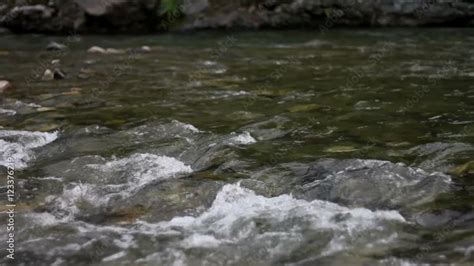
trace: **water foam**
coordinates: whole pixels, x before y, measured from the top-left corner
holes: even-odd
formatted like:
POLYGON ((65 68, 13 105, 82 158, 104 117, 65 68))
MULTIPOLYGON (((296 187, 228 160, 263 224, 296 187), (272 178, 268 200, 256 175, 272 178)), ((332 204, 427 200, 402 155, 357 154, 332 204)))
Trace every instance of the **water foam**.
POLYGON ((109 173, 114 172, 121 172, 125 171, 129 173, 129 182, 141 186, 154 181, 158 181, 167 179, 181 173, 191 173, 193 168, 174 158, 166 156, 162 156, 146 153, 141 154, 134 154, 127 158, 110 161, 102 165, 93 164, 87 165, 100 171, 109 173))
POLYGON ((52 207, 58 220, 57 222, 71 221, 81 210, 78 206, 83 205, 95 208, 106 205, 112 197, 118 196, 122 198, 127 198, 140 189, 149 184, 158 181, 162 181, 183 174, 191 173, 193 171, 191 167, 174 158, 145 153, 143 154, 134 154, 129 157, 109 161, 103 164, 87 164, 86 167, 90 168, 94 171, 90 174, 99 177, 101 183, 71 183, 64 187, 63 194, 57 197, 51 197, 47 199, 47 203, 52 207))
POLYGON ((348 208, 330 202, 318 200, 311 201, 299 200, 287 194, 271 198, 257 195, 252 191, 234 184, 228 184, 218 193, 212 205, 207 211, 196 217, 187 216, 174 218, 170 221, 153 224, 139 222, 141 229, 149 232, 153 231, 160 236, 166 232, 181 235, 178 245, 181 249, 202 248, 220 248, 226 246, 233 246, 231 256, 242 256, 254 249, 265 250, 268 259, 279 255, 287 255, 301 243, 305 242, 308 232, 324 234, 331 234, 331 239, 321 251, 320 255, 327 255, 344 250, 350 249, 354 241, 360 241, 365 244, 369 244, 380 238, 389 239, 393 237, 385 225, 391 223, 404 223, 405 219, 397 211, 373 211, 363 208, 348 208))
POLYGON ((14 110, 0 108, 0 115, 3 114, 8 116, 12 116, 16 114, 16 111, 14 110))
POLYGON ((46 132, 31 132, 27 131, 5 130, 0 130, 0 165, 4 166, 8 165, 8 159, 11 158, 14 160, 15 167, 19 169, 27 168, 27 163, 35 158, 33 149, 44 146, 52 142, 58 138, 58 132, 54 132, 50 133, 46 132))
MULTIPOLYGON (((346 251, 359 246, 368 246, 375 243, 379 246, 388 245, 398 240, 391 225, 405 223, 405 219, 396 211, 373 211, 362 208, 351 209, 329 202, 319 200, 309 201, 297 199, 287 194, 271 198, 258 195, 253 191, 234 184, 224 185, 208 210, 195 217, 189 216, 176 217, 169 221, 157 223, 138 222, 130 227, 96 225, 72 220, 81 235, 95 234, 112 236, 115 253, 104 254, 101 261, 110 263, 126 259, 127 263, 149 262, 167 265, 187 265, 187 262, 200 261, 204 264, 212 262, 219 258, 243 264, 249 258, 256 263, 289 256, 308 245, 315 245, 311 252, 314 256, 323 257, 346 251), (151 245, 142 250, 147 257, 129 257, 140 241, 144 240, 151 245), (170 242, 165 246, 161 242, 165 239, 170 242), (213 252, 204 252, 210 248, 213 252), (192 250, 199 250, 203 252, 192 252, 192 250), (215 257, 217 251, 219 256, 215 257)), ((64 193, 75 206, 79 200, 103 202, 105 198, 92 196, 95 192, 89 185, 77 185, 64 193)), ((42 225, 52 225, 57 221, 53 216, 46 214, 36 215, 34 220, 42 225)))
POLYGON ((237 145, 248 145, 253 144, 257 142, 250 134, 249 132, 245 131, 237 136, 236 133, 231 133, 232 137, 229 139, 229 143, 237 145))

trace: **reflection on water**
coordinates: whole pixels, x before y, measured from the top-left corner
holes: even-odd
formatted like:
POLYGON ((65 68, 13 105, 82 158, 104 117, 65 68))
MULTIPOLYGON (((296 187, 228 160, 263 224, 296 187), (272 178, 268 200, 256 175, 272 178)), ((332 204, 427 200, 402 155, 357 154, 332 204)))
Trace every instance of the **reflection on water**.
MULTIPOLYGON (((5 173, 9 158, 13 158, 17 169, 16 178, 16 256, 19 262, 38 265, 98 264, 109 265, 270 265, 338 265, 342 264, 405 265, 411 263, 471 263, 474 248, 473 225, 474 86, 474 47, 468 38, 473 30, 424 29, 420 30, 380 30, 375 34, 354 30, 334 30, 323 35, 301 31, 245 33, 219 32, 154 36, 112 37, 84 36, 62 53, 46 52, 45 47, 49 41, 67 42, 66 38, 38 36, 2 36, 0 44, 0 78, 7 78, 15 85, 0 99, 0 167, 5 173), (45 67, 61 69, 67 75, 65 80, 42 80, 45 67), (111 47, 124 53, 87 53, 91 46, 111 47), (136 49, 145 45, 151 47, 151 51, 136 49)), ((6 241, 6 228, 1 228, 0 240, 6 241)), ((7 194, 6 184, 2 184, 1 194, 7 194)))

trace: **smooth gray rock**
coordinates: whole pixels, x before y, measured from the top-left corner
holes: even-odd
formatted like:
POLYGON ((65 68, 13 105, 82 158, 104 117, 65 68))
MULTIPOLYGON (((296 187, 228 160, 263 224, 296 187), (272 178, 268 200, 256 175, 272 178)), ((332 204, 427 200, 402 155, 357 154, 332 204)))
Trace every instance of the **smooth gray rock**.
POLYGON ((322 159, 312 163, 289 163, 266 169, 253 175, 252 178, 263 181, 268 189, 265 193, 270 195, 291 194, 298 198, 309 200, 319 199, 338 203, 345 206, 356 207, 362 207, 376 210, 385 209, 412 209, 425 203, 431 202, 439 195, 452 189, 451 177, 442 173, 426 171, 420 168, 410 167, 400 163, 393 163, 388 161, 353 159, 340 160, 334 159, 322 159))

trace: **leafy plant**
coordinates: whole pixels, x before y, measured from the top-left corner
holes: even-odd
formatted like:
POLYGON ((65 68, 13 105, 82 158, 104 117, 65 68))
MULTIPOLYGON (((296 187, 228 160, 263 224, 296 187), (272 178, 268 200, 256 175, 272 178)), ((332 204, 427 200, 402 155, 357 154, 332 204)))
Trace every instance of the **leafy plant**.
POLYGON ((164 16, 170 17, 177 16, 180 14, 180 5, 178 0, 162 0, 161 3, 160 10, 161 8, 161 14, 164 16))

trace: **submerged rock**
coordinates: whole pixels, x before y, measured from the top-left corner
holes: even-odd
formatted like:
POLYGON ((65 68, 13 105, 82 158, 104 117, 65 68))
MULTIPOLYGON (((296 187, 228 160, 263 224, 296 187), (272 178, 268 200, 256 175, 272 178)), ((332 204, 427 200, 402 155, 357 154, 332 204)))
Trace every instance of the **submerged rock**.
POLYGON ((315 104, 301 104, 303 105, 298 105, 288 108, 289 111, 293 113, 296 112, 308 112, 320 109, 322 108, 319 105, 315 104))
POLYGON ((299 191, 304 198, 318 198, 353 206, 363 206, 368 208, 385 209, 403 208, 433 201, 437 195, 450 189, 450 177, 441 173, 432 173, 416 168, 411 168, 403 164, 384 161, 351 159, 341 161, 329 159, 319 161, 309 167, 299 191))
POLYGON ((471 144, 463 143, 450 143, 436 142, 421 145, 414 147, 405 151, 405 155, 416 156, 415 165, 423 169, 439 171, 445 172, 449 172, 452 167, 453 163, 460 160, 467 160, 471 159, 474 152, 474 148, 471 144))
POLYGON ((309 200, 317 199, 326 200, 353 207, 363 207, 371 209, 405 209, 433 201, 438 195, 451 189, 451 180, 449 176, 438 172, 428 172, 418 168, 409 167, 401 163, 392 163, 387 161, 352 159, 343 160, 329 159, 323 159, 313 163, 305 164, 284 164, 279 167, 267 169, 255 174, 254 177, 265 182, 270 190, 277 194, 284 193, 292 193, 298 198, 303 198, 309 200))
POLYGON ((139 262, 147 264, 170 265, 178 261, 175 255, 179 253, 180 261, 198 261, 204 264, 212 264, 216 259, 214 254, 219 253, 219 260, 232 261, 237 264, 258 265, 282 261, 290 257, 295 261, 304 260, 311 256, 325 257, 354 250, 361 246, 377 243, 379 249, 387 249, 397 245, 398 236, 393 233, 396 227, 406 223, 405 219, 396 211, 373 211, 361 208, 352 209, 332 203, 319 200, 306 201, 296 199, 290 195, 283 195, 276 197, 265 197, 257 195, 252 191, 235 184, 201 186, 203 185, 190 185, 198 193, 202 190, 212 191, 209 196, 207 191, 200 196, 176 190, 176 200, 167 197, 172 195, 165 189, 178 189, 170 184, 163 188, 153 188, 160 193, 144 192, 146 200, 138 200, 140 193, 133 196, 132 202, 142 202, 135 206, 125 201, 116 201, 117 205, 112 213, 105 208, 105 216, 92 212, 87 216, 79 215, 80 221, 61 218, 61 210, 70 210, 79 214, 103 202, 102 197, 92 196, 93 188, 79 184, 65 189, 62 196, 51 200, 44 209, 53 212, 57 217, 47 212, 28 214, 26 218, 31 222, 24 233, 44 228, 59 229, 80 228, 80 232, 71 234, 67 231, 60 240, 67 244, 74 243, 77 248, 69 251, 56 241, 50 241, 47 234, 37 238, 34 244, 39 248, 34 249, 31 242, 26 241, 19 251, 33 250, 36 255, 42 254, 42 261, 56 260, 58 255, 69 261, 75 261, 78 253, 86 255, 91 260, 96 259, 91 255, 99 253, 97 261, 109 261, 115 263, 119 260, 123 263, 132 264, 139 262), (173 209, 180 208, 182 201, 195 208, 192 213, 177 215, 168 220, 148 221, 135 219, 144 215, 151 207, 149 200, 153 198, 163 199, 151 201, 158 204, 152 208, 158 210, 154 215, 170 212, 175 213, 173 209), (107 239, 108 243, 104 249, 90 250, 91 236, 98 240, 97 235, 107 239), (115 220, 128 226, 103 224, 115 220), (110 255, 120 252, 127 253, 126 257, 110 255), (205 208, 199 208, 194 200, 204 203, 205 208), (133 252, 139 247, 141 252, 133 252))
POLYGON ((450 170, 450 173, 457 176, 474 176, 474 161, 470 161, 462 165, 460 165, 450 170))
POLYGON ((241 130, 249 132, 253 136, 260 141, 264 141, 271 140, 283 137, 289 134, 292 130, 292 126, 294 125, 291 120, 285 117, 281 116, 275 116, 273 118, 248 125, 242 128, 241 130))
POLYGON ((326 149, 325 152, 332 153, 345 153, 354 152, 358 150, 358 149, 352 146, 334 146, 326 149))
POLYGON ((58 133, 56 132, 51 133, 43 132, 17 131, 15 130, 0 130, 0 165, 8 165, 8 159, 12 157, 15 161, 15 167, 19 169, 27 168, 27 163, 35 159, 34 149, 44 146, 52 142, 58 138, 58 133))

